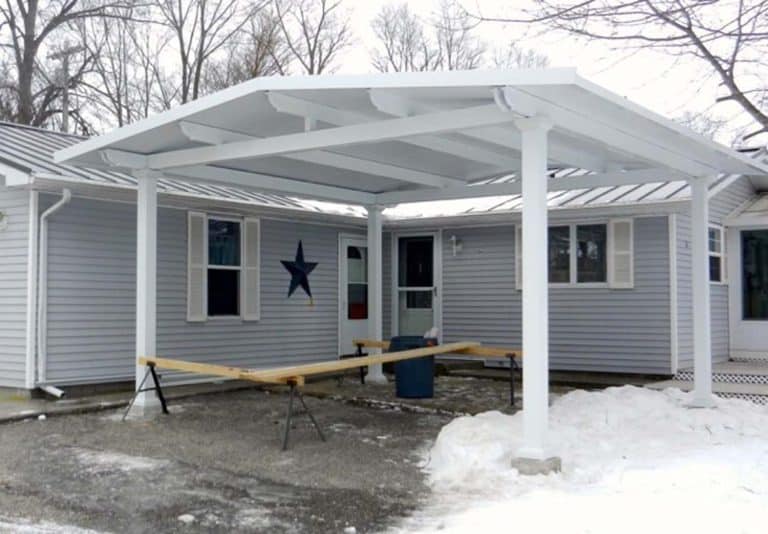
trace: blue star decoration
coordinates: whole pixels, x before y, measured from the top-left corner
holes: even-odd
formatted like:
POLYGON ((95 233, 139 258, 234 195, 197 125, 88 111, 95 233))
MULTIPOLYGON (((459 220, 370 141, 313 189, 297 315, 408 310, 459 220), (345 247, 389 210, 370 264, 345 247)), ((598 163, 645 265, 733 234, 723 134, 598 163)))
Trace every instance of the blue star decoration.
POLYGON ((288 298, 292 295, 298 287, 302 288, 310 298, 311 303, 313 299, 308 278, 310 273, 315 269, 318 263, 314 262, 305 262, 302 242, 300 239, 294 261, 281 260, 282 264, 291 275, 291 279, 288 294, 288 298))

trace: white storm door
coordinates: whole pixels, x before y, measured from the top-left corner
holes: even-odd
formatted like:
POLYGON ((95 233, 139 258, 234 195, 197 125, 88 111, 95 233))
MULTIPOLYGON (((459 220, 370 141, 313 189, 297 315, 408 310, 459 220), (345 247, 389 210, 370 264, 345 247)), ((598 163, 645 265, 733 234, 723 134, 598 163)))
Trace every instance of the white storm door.
POLYGON ((368 338, 368 289, 367 278, 368 256, 367 242, 365 238, 343 236, 340 240, 340 269, 339 354, 346 354, 354 352, 353 338, 368 338))
POLYGON ((768 227, 761 228, 737 229, 729 229, 730 286, 729 290, 731 335, 731 356, 752 357, 768 355, 768 227))
POLYGON ((439 270, 437 242, 437 236, 433 234, 424 235, 400 235, 396 237, 395 252, 396 258, 395 262, 396 270, 395 280, 396 286, 395 303, 395 330, 398 335, 423 335, 434 326, 439 327, 439 305, 438 290, 439 270))

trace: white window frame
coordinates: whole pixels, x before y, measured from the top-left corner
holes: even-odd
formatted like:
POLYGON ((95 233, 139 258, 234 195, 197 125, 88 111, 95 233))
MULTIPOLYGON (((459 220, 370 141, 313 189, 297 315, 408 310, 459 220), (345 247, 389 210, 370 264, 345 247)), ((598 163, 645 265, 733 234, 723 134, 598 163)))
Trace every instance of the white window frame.
POLYGON ((559 224, 553 224, 548 227, 569 227, 569 274, 570 278, 569 282, 548 283, 550 287, 604 288, 608 286, 609 267, 608 263, 609 243, 609 221, 598 220, 586 222, 559 224), (577 240, 577 228, 580 226, 592 226, 594 225, 602 225, 606 227, 606 278, 605 282, 578 282, 577 240))
POLYGON ((238 217, 206 213, 206 219, 204 229, 204 248, 206 269, 204 279, 204 309, 207 320, 220 321, 242 320, 245 312, 243 308, 244 298, 244 278, 243 274, 244 270, 243 266, 246 253, 244 239, 244 218, 238 217), (211 269, 220 270, 231 270, 238 271, 238 313, 231 315, 217 315, 211 316, 208 312, 208 274, 211 269), (238 223, 240 229, 239 233, 240 245, 240 266, 228 266, 214 265, 210 264, 209 253, 210 242, 209 241, 209 223, 211 220, 238 223))
POLYGON ((712 284, 718 284, 722 285, 727 284, 727 253, 725 235, 725 228, 720 225, 709 223, 708 228, 707 242, 708 250, 708 276, 710 277, 709 282, 712 284), (709 259, 712 257, 719 257, 721 278, 720 280, 711 280, 711 275, 709 272, 709 259), (709 230, 714 230, 719 234, 720 248, 720 252, 713 252, 709 247, 709 230))

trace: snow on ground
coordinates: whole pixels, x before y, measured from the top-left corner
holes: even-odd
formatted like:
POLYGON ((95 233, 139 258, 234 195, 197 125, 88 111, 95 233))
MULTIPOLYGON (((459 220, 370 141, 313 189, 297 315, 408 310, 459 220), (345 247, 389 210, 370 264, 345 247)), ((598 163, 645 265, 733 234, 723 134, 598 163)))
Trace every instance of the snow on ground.
POLYGON ((128 472, 138 470, 151 470, 160 468, 168 465, 169 461, 111 452, 88 450, 90 449, 74 449, 75 456, 82 466, 90 473, 94 474, 117 471, 128 472))
POLYGON ((520 444, 523 414, 508 416, 495 411, 456 419, 443 428, 425 462, 433 492, 426 508, 400 526, 403 532, 493 532, 644 533, 650 532, 745 533, 768 533, 768 408, 737 400, 718 399, 716 409, 691 409, 686 406, 692 395, 671 389, 661 392, 628 386, 596 392, 574 391, 557 399, 550 410, 550 434, 552 451, 563 459, 563 473, 544 476, 523 477, 510 467, 510 460, 520 444))
POLYGON ((27 534, 101 534, 97 531, 66 525, 61 525, 47 521, 41 521, 37 522, 26 519, 16 519, 0 516, 0 533, 27 534))

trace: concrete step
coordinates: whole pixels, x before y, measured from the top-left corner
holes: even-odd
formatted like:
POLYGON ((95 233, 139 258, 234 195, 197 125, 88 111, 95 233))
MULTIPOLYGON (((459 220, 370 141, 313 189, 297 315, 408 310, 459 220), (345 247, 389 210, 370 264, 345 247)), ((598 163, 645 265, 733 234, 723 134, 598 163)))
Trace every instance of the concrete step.
MULTIPOLYGON (((714 381, 712 385, 714 394, 724 398, 737 398, 750 401, 759 404, 764 405, 768 404, 768 384, 739 383, 714 381)), ((685 391, 692 391, 694 386, 693 381, 673 379, 664 381, 647 384, 646 387, 656 390, 663 390, 669 388, 676 388, 685 391)))

